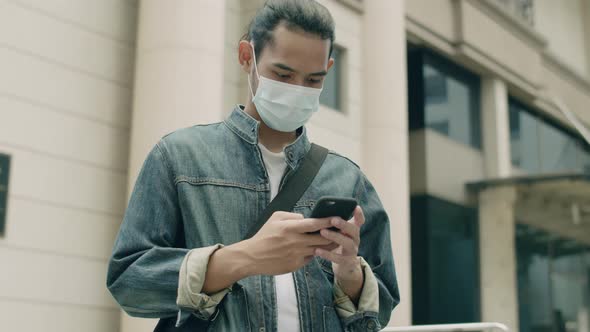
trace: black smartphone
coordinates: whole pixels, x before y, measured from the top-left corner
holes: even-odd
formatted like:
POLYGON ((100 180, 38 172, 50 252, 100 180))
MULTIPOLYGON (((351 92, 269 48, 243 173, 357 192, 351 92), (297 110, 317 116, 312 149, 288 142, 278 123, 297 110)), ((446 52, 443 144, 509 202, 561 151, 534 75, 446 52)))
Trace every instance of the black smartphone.
MULTIPOLYGON (((339 217, 346 221, 352 218, 354 210, 358 204, 357 200, 352 198, 334 197, 330 197, 324 196, 319 199, 316 203, 313 209, 311 214, 311 218, 316 218, 339 217)), ((339 231, 339 229, 335 227, 331 227, 328 229, 335 231, 339 231)), ((319 231, 312 233, 319 233, 319 231)))

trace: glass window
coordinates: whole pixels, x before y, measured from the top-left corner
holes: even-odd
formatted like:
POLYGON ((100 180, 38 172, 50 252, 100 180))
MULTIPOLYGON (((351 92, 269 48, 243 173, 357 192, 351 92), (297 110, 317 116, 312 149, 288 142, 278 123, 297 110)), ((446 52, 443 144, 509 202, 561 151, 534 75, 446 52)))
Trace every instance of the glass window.
POLYGON ((541 148, 540 152, 542 170, 545 172, 555 172, 574 171, 579 170, 576 160, 576 156, 579 151, 579 141, 567 133, 548 123, 544 122, 540 122, 539 130, 540 136, 540 144, 541 148))
POLYGON ((585 141, 581 141, 579 151, 580 151, 579 158, 579 162, 581 171, 586 173, 590 173, 590 147, 585 141))
POLYGON ((511 102, 509 107, 510 129, 511 157, 513 165, 517 166, 529 172, 536 173, 540 171, 539 149, 538 124, 537 118, 531 114, 522 110, 518 104, 511 102))
POLYGON ((583 322, 579 320, 579 313, 586 309, 590 301, 590 247, 570 239, 566 239, 531 226, 518 224, 516 228, 516 238, 519 312, 520 332, 565 331, 578 330, 574 328, 583 322))
POLYGON ((344 49, 338 46, 335 46, 332 53, 332 58, 334 59, 334 63, 325 79, 322 93, 320 97, 320 103, 337 111, 342 111, 342 97, 343 75, 342 71, 345 65, 343 62, 344 60, 344 49))
POLYGON ((424 59, 423 71, 424 97, 424 126, 434 130, 457 141, 479 149, 481 145, 479 92, 479 79, 475 76, 441 58, 428 54, 424 59))
POLYGON ((588 310, 587 304, 590 299, 590 289, 588 285, 588 273, 590 266, 590 255, 582 249, 580 252, 554 257, 551 271, 552 289, 554 308, 554 313, 559 313, 558 322, 562 322, 566 326, 579 326, 582 322, 578 321, 581 310, 588 310))
POLYGON ((551 300, 549 274, 550 261, 548 257, 547 238, 547 234, 544 233, 525 225, 517 225, 516 230, 517 276, 520 332, 551 331, 552 324, 551 311, 551 300))
POLYGON ((538 115, 519 102, 510 98, 509 103, 509 110, 511 153, 512 164, 531 173, 557 173, 590 171, 590 149, 583 139, 570 131, 559 126, 553 122, 538 115))
POLYGON ((413 324, 459 323, 479 321, 479 271, 478 254, 477 215, 476 209, 458 205, 434 197, 421 195, 412 197, 411 202, 412 274, 412 282, 413 324))

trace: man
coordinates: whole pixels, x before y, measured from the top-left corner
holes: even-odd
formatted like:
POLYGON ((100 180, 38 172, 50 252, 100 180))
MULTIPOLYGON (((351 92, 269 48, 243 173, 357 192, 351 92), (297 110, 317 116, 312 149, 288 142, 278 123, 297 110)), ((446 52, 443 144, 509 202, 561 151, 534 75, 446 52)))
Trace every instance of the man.
POLYGON ((245 106, 238 105, 224 122, 185 128, 164 136, 153 148, 145 160, 130 199, 111 257, 107 279, 108 289, 127 313, 138 317, 161 318, 155 331, 373 331, 385 326, 399 299, 390 242, 389 221, 373 187, 355 163, 331 151, 316 177, 292 211, 277 211, 252 238, 245 239, 246 234, 268 204, 301 163, 310 148, 304 125, 318 108, 319 98, 325 75, 334 62, 330 57, 334 39, 334 22, 328 10, 313 0, 270 0, 256 14, 245 37, 239 44, 239 63, 248 76, 251 93, 245 106), (314 204, 322 195, 355 198, 359 204, 351 221, 338 218, 309 219, 314 204))

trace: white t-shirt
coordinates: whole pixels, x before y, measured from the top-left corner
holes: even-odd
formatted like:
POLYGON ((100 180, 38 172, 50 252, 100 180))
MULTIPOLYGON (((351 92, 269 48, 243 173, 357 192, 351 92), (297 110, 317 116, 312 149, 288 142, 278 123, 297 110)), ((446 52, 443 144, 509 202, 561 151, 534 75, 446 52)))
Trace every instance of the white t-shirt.
MULTIPOLYGON (((277 323, 278 331, 283 332, 300 332, 298 305, 294 281, 292 272, 281 275, 275 275, 277 307, 277 323)), ((263 145, 259 143, 260 148, 265 166, 269 177, 269 181, 271 192, 271 200, 277 195, 279 188, 280 182, 287 166, 284 152, 276 153, 269 150, 263 145)))

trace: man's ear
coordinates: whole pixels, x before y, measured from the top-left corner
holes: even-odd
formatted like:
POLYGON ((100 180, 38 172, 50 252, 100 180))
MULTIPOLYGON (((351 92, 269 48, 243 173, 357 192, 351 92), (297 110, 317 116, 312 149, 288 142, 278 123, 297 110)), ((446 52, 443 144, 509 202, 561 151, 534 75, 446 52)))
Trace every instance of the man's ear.
POLYGON ((239 63, 242 68, 243 71, 249 74, 251 71, 251 67, 253 64, 253 52, 252 47, 249 41, 245 40, 241 40, 239 43, 238 55, 238 59, 239 63))
POLYGON ((327 70, 329 71, 330 69, 333 65, 335 61, 333 58, 330 58, 328 63, 327 70))

